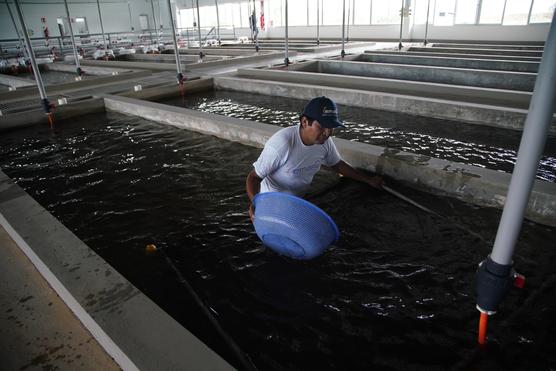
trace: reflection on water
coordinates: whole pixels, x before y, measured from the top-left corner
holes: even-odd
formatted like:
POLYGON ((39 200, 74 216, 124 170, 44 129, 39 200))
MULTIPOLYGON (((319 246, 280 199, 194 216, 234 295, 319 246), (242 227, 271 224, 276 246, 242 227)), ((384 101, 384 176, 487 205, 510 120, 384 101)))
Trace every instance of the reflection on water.
POLYGON ((255 235, 247 215, 247 201, 244 190, 245 178, 260 150, 132 117, 113 114, 92 116, 69 123, 58 123, 54 130, 41 126, 3 134, 0 138, 0 167, 12 178, 121 273, 181 323, 237 366, 229 352, 217 339, 173 271, 161 256, 146 256, 144 247, 151 242, 162 248, 227 331, 261 370, 347 369, 444 370, 458 364, 471 365, 476 369, 502 369, 509 364, 518 369, 548 369, 553 363, 556 343, 552 334, 556 308, 552 294, 556 285, 542 286, 556 275, 554 245, 556 230, 525 222, 515 258, 516 267, 528 277, 528 289, 509 295, 488 334, 495 348, 474 359, 477 318, 473 289, 476 264, 490 252, 500 211, 476 207, 393 185, 403 193, 447 217, 431 216, 387 194, 347 180, 337 181, 331 174, 323 174, 315 186, 334 184, 330 190, 311 199, 333 217, 343 234, 338 243, 317 259, 304 262, 285 259, 264 248, 255 235))
MULTIPOLYGON (((344 121, 348 129, 336 130, 334 134, 336 137, 363 142, 428 156, 511 173, 515 163, 520 137, 519 132, 443 120, 419 117, 405 114, 343 106, 339 105, 340 118, 344 121)), ((162 102, 202 111, 282 126, 288 126, 298 121, 298 115, 306 102, 293 99, 228 91, 215 91, 189 96, 184 101, 180 98, 166 100, 162 102)), ((538 179, 556 182, 556 139, 550 138, 546 145, 545 154, 542 158, 537 175, 538 179)))

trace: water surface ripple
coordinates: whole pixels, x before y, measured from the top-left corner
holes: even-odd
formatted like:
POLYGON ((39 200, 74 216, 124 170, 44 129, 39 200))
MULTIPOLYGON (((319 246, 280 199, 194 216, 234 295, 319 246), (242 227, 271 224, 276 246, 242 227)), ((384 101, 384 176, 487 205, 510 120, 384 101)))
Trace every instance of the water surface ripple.
POLYGON ((391 184, 403 193, 448 217, 430 216, 388 194, 324 173, 316 180, 315 189, 331 186, 330 190, 310 199, 332 216, 343 233, 338 243, 317 259, 303 263, 278 256, 259 242, 249 221, 244 187, 245 177, 261 150, 140 119, 111 113, 107 115, 91 115, 74 122, 58 123, 53 131, 46 125, 1 134, 0 141, 0 167, 62 222, 161 307, 237 367, 237 361, 207 323, 172 268, 160 255, 145 255, 145 245, 152 243, 165 250, 173 265, 185 277, 225 329, 261 370, 370 370, 444 370, 458 364, 471 365, 473 369, 505 369, 508 364, 517 369, 548 369, 555 366, 555 285, 542 286, 556 275, 555 230, 525 222, 515 258, 516 267, 527 276, 527 288, 508 297, 488 332, 493 347, 476 358, 475 345, 477 318, 473 289, 476 264, 489 253, 500 213, 496 210, 480 208, 391 184))

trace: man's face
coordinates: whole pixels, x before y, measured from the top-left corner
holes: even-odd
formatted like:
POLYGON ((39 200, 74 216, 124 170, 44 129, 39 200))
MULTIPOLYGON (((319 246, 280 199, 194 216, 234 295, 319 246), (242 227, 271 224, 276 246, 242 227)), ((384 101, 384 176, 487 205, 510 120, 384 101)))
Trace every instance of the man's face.
POLYGON ((329 128, 324 128, 315 120, 310 126, 307 120, 304 130, 306 130, 306 137, 308 141, 312 144, 324 144, 333 133, 333 129, 329 128))

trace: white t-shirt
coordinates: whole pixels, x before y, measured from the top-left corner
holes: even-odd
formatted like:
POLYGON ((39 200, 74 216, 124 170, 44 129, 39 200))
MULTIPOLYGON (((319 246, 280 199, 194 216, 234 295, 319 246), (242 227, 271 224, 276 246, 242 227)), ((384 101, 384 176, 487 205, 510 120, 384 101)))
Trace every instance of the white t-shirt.
POLYGON ((262 180, 260 193, 276 191, 302 196, 307 193, 313 178, 323 164, 327 166, 335 166, 341 159, 336 147, 330 138, 323 144, 316 144, 308 146, 303 143, 300 136, 300 125, 280 129, 268 140, 260 156, 253 165, 256 173, 262 180))

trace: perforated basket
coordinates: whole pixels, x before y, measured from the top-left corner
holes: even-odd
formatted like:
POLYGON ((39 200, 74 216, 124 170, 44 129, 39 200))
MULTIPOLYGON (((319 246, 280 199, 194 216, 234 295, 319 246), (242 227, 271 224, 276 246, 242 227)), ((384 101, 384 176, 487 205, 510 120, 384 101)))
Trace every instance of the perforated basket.
POLYGON ((340 233, 332 218, 314 204, 295 196, 278 192, 267 192, 256 195, 253 201, 255 206, 254 225, 257 234, 264 244, 279 254, 296 259, 308 260, 322 254, 327 247, 338 240, 340 233))

